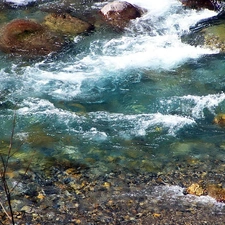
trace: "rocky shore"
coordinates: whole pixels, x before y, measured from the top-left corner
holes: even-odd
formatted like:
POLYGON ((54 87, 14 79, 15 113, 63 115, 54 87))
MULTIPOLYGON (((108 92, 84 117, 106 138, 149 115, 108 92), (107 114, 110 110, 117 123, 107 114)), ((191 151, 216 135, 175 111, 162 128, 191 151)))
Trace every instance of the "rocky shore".
MULTIPOLYGON (((160 172, 144 172, 128 170, 118 166, 117 170, 110 171, 96 174, 96 169, 100 170, 101 168, 89 168, 84 165, 78 165, 70 163, 63 163, 46 168, 30 167, 27 172, 27 167, 21 167, 21 164, 14 163, 9 165, 9 170, 7 174, 11 192, 11 202, 15 218, 16 224, 91 224, 184 224, 213 224, 218 225, 224 223, 225 215, 225 204, 219 202, 205 193, 200 196, 186 192, 187 188, 198 182, 205 185, 210 184, 219 184, 224 186, 224 176, 223 169, 225 165, 225 161, 185 161, 176 163, 172 162, 167 164, 160 172)), ((3 224, 11 224, 5 212, 1 210, 1 220, 3 224)), ((8 209, 2 185, 1 187, 1 203, 8 209)), ((224 191, 220 196, 220 198, 225 198, 224 191)))

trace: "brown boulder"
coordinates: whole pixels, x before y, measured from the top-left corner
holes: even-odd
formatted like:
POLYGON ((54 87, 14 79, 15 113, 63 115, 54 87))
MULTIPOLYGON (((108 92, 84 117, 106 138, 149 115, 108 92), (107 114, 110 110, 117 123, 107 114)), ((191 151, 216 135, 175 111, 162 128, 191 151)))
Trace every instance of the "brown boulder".
POLYGON ((123 1, 115 1, 105 5, 100 11, 101 14, 106 21, 113 26, 120 28, 124 28, 129 22, 132 19, 134 19, 141 16, 141 12, 139 8, 127 2, 123 1))
POLYGON ((208 0, 180 0, 184 6, 194 9, 203 9, 205 8, 211 10, 217 10, 218 5, 217 7, 216 1, 212 2, 214 1, 208 0))
POLYGON ((30 20, 20 19, 16 19, 7 24, 1 29, 0 36, 0 50, 1 50, 7 53, 15 53, 21 55, 27 55, 31 56, 40 55, 46 55, 52 52, 58 51, 64 43, 60 37, 53 33, 48 31, 40 24, 30 20))
POLYGON ((75 17, 73 17, 70 15, 66 13, 59 14, 53 13, 48 15, 47 15, 43 24, 49 28, 50 29, 55 31, 60 32, 67 35, 77 35, 89 30, 92 28, 92 25, 75 17))

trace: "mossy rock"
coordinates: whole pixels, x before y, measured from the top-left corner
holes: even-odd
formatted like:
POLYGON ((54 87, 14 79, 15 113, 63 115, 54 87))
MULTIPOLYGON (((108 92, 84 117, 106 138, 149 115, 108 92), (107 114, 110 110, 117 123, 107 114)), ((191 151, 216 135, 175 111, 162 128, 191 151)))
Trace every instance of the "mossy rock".
POLYGON ((202 32, 204 35, 204 46, 208 47, 212 49, 218 49, 222 52, 225 52, 225 24, 219 24, 221 25, 217 25, 211 26, 202 30, 202 32))
POLYGON ((49 29, 58 32, 60 32, 66 35, 71 35, 75 36, 90 30, 94 27, 92 25, 86 22, 81 20, 66 13, 59 14, 53 13, 51 13, 46 16, 44 20, 43 25, 47 26, 49 29))

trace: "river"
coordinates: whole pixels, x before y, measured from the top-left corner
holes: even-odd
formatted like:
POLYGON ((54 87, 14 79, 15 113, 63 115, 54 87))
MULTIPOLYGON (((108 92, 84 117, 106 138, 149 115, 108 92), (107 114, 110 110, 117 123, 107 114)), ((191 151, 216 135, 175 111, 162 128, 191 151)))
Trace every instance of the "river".
MULTIPOLYGON (((35 60, 25 60, 0 53, 0 116, 1 120, 0 135, 3 149, 11 136, 14 111, 16 115, 16 122, 14 138, 15 148, 19 148, 17 155, 21 160, 26 159, 35 155, 34 164, 44 168, 52 158, 58 161, 64 159, 85 165, 96 175, 108 174, 112 171, 117 170, 139 173, 167 173, 174 170, 182 163, 191 163, 206 162, 204 169, 216 167, 215 162, 224 158, 225 153, 224 128, 212 123, 214 118, 218 113, 225 113, 224 55, 210 49, 188 45, 181 42, 181 36, 189 32, 189 28, 201 19, 216 15, 214 11, 185 9, 179 1, 171 0, 146 1, 142 0, 129 0, 130 3, 140 6, 148 10, 146 14, 140 18, 133 20, 123 32, 118 32, 100 27, 88 35, 82 35, 75 37, 70 47, 65 49, 58 54, 35 60)), ((38 18, 42 13, 32 10, 28 11, 18 8, 7 14, 8 19, 19 17, 38 18)), ((99 9, 106 3, 100 2, 92 2, 86 9, 91 10, 99 9)))

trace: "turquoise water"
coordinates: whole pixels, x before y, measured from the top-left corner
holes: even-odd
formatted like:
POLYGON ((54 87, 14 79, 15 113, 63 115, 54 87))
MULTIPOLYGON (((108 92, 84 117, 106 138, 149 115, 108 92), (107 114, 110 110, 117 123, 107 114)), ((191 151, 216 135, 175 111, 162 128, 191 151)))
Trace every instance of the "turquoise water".
MULTIPOLYGON (((14 111, 16 112, 16 123, 14 141, 20 152, 32 155, 34 151, 38 159, 42 160, 42 164, 48 164, 48 158, 58 160, 66 159, 87 165, 91 167, 99 167, 102 172, 109 171, 119 166, 128 170, 147 171, 162 171, 175 160, 193 159, 200 160, 224 157, 224 128, 212 123, 217 114, 225 112, 224 76, 224 55, 212 50, 191 46, 181 42, 181 36, 188 31, 189 26, 201 19, 214 15, 213 11, 205 10, 199 11, 184 9, 178 1, 164 0, 157 4, 153 1, 133 0, 131 2, 148 9, 148 13, 141 18, 133 21, 123 32, 119 33, 103 26, 88 35, 75 37, 71 45, 56 55, 30 61, 0 54, 0 116, 1 120, 0 135, 4 147, 10 136, 14 111)), ((15 9, 16 14, 10 13, 16 17, 27 17, 38 18, 42 13, 34 10, 29 13, 15 9)), ((100 9, 104 3, 92 3, 89 10, 100 9)))

